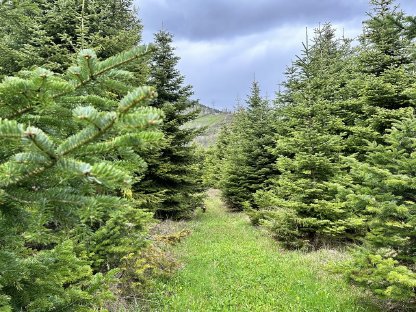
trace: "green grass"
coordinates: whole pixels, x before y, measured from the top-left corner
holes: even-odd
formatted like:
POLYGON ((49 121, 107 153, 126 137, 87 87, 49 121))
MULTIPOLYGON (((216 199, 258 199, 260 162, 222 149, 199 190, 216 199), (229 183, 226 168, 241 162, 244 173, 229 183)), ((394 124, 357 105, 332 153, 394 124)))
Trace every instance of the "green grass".
POLYGON ((227 213, 217 191, 210 191, 207 201, 207 213, 198 215, 188 226, 193 229, 190 237, 174 248, 184 265, 170 280, 158 282, 158 294, 153 299, 154 305, 151 311, 291 311, 295 312, 320 311, 336 312, 365 311, 380 311, 360 294, 359 290, 349 285, 337 276, 326 272, 323 268, 327 262, 339 261, 344 255, 339 252, 327 250, 312 253, 290 252, 279 250, 276 243, 263 232, 251 226, 246 216, 240 213, 227 213))

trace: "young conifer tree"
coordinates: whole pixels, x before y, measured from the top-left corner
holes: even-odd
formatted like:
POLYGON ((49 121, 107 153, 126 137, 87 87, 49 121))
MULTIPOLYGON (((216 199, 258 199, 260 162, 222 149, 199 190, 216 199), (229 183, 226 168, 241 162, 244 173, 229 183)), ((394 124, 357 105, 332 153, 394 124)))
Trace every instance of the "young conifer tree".
POLYGON ((164 122, 161 129, 166 137, 163 145, 156 153, 158 157, 150 157, 148 169, 143 181, 136 189, 139 193, 150 194, 157 198, 158 203, 155 204, 154 211, 157 218, 175 218, 188 217, 192 211, 201 205, 202 179, 195 165, 199 161, 192 142, 199 131, 184 126, 187 122, 195 119, 199 112, 194 109, 196 101, 190 99, 193 93, 191 85, 184 85, 184 77, 177 68, 179 57, 174 54, 173 36, 164 30, 155 34, 154 49, 150 62, 150 79, 149 84, 155 87, 158 97, 152 101, 151 106, 161 109, 165 114, 164 122))
POLYGON ((336 39, 334 30, 331 25, 327 24, 316 30, 312 45, 304 44, 304 55, 297 60, 291 69, 285 90, 277 101, 282 101, 279 105, 276 127, 277 133, 273 152, 277 160, 276 164, 279 173, 273 180, 273 184, 268 191, 260 190, 255 196, 261 212, 252 212, 253 221, 262 223, 272 230, 276 237, 290 247, 302 247, 319 244, 324 240, 342 237, 348 232, 355 232, 357 227, 362 227, 362 222, 343 206, 338 204, 328 204, 334 196, 329 183, 341 173, 340 157, 345 149, 343 138, 345 128, 343 119, 346 115, 340 104, 344 96, 342 90, 348 79, 348 63, 351 52, 348 41, 336 39))
POLYGON ((72 64, 77 52, 86 48, 94 48, 99 58, 107 58, 137 45, 141 39, 141 31, 142 27, 133 6, 133 0, 118 0, 114 1, 100 0, 91 1, 67 0, 56 0, 50 1, 38 0, 5 1, 0 8, 0 49, 1 53, 0 62, 0 76, 9 75, 32 66, 41 66, 61 73, 72 64))
POLYGON ((414 269, 415 256, 412 247, 414 240, 414 205, 412 196, 413 184, 413 171, 414 129, 414 55, 411 50, 414 46, 411 41, 415 38, 413 19, 396 9, 394 1, 388 0, 371 1, 373 9, 370 19, 365 22, 365 31, 362 37, 358 62, 361 73, 353 84, 359 92, 356 99, 361 111, 350 130, 349 144, 355 151, 354 157, 347 158, 345 162, 350 168, 344 180, 338 183, 337 202, 343 202, 357 212, 365 222, 367 231, 361 247, 356 253, 354 258, 345 269, 349 278, 385 298, 411 302, 415 296, 416 275, 414 269))
POLYGON ((134 172, 145 169, 145 162, 135 151, 143 145, 152 145, 161 139, 161 133, 154 129, 161 121, 162 111, 146 105, 157 95, 152 87, 135 88, 130 84, 134 75, 121 69, 124 65, 145 56, 149 52, 147 47, 138 47, 100 62, 93 50, 83 50, 78 54, 76 66, 72 66, 63 74, 57 74, 42 68, 23 72, 17 77, 6 77, 0 86, 0 141, 2 145, 0 159, 0 311, 84 311, 102 307, 111 296, 109 283, 124 256, 138 252, 146 245, 145 231, 152 216, 140 209, 137 201, 131 195, 132 184, 137 182, 134 177, 134 172))
POLYGON ((222 179, 220 184, 225 198, 230 208, 240 210, 244 207, 250 207, 254 206, 253 195, 256 191, 263 188, 267 188, 269 178, 273 175, 275 158, 268 149, 272 141, 272 111, 268 100, 264 99, 261 95, 259 84, 256 80, 252 82, 251 92, 246 101, 247 107, 239 111, 234 118, 230 130, 228 142, 225 151, 219 150, 218 153, 224 153, 224 158, 222 179))
POLYGON ((227 135, 226 140, 218 141, 217 157, 220 161, 217 167, 221 166, 220 171, 216 173, 221 178, 218 183, 225 201, 230 209, 237 210, 243 210, 242 203, 248 201, 251 195, 244 191, 248 187, 246 179, 240 180, 240 178, 248 175, 247 166, 243 166, 247 161, 244 149, 247 142, 244 130, 247 123, 247 117, 246 110, 240 106, 237 111, 234 113, 232 123, 223 130, 220 139, 223 135, 227 135))
POLYGON ((357 114, 353 124, 349 130, 350 134, 348 138, 352 153, 358 153, 357 158, 366 153, 367 141, 373 141, 382 142, 384 134, 396 120, 409 117, 412 113, 410 108, 414 106, 406 92, 413 82, 412 71, 413 62, 411 48, 415 34, 410 31, 409 19, 403 12, 398 10, 394 0, 371 0, 372 10, 369 14, 370 18, 364 22, 364 29, 363 34, 360 38, 360 46, 358 52, 356 77, 350 81, 349 86, 357 90, 354 101, 357 114))
POLYGON ((224 124, 221 128, 217 137, 216 141, 214 145, 210 147, 205 149, 205 155, 203 171, 203 181, 206 186, 213 187, 219 189, 222 187, 220 185, 222 180, 224 180, 223 176, 224 174, 223 165, 225 158, 227 148, 230 142, 231 127, 230 124, 224 124))
POLYGON ((381 297, 409 302, 415 299, 416 275, 414 264, 416 260, 416 235, 415 231, 416 219, 416 201, 414 197, 414 191, 416 184, 415 164, 416 121, 415 116, 393 123, 393 128, 386 133, 383 138, 383 144, 371 143, 364 161, 360 162, 353 158, 349 160, 352 168, 350 174, 351 185, 346 196, 346 204, 360 212, 367 221, 368 232, 364 240, 363 246, 356 252, 353 260, 344 268, 348 277, 359 284, 368 288, 381 297))

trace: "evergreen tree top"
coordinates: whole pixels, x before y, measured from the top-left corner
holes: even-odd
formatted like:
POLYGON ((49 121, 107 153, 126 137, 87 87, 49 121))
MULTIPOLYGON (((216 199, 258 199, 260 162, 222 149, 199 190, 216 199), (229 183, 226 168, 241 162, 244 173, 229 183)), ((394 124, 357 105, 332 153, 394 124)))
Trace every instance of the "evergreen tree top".
POLYGON ((252 83, 251 89, 251 93, 246 100, 246 104, 247 104, 249 108, 254 108, 261 105, 262 100, 260 92, 260 87, 258 81, 254 80, 252 83))
POLYGON ((175 55, 175 49, 173 46, 173 35, 165 30, 162 30, 154 35, 154 52, 151 59, 150 68, 151 83, 156 89, 158 94, 157 105, 162 105, 166 102, 175 102, 181 99, 188 99, 193 93, 191 85, 184 85, 185 78, 177 68, 178 63, 180 59, 179 57, 175 55))
POLYGON ((248 95, 245 101, 247 105, 247 110, 252 112, 259 111, 265 111, 267 110, 270 102, 262 97, 259 82, 255 80, 254 79, 252 83, 250 95, 248 95))
POLYGON ((413 39, 416 33, 412 31, 412 18, 407 16, 400 10, 398 5, 396 5, 394 0, 371 0, 372 10, 368 15, 369 19, 364 22, 364 32, 360 39, 363 51, 362 60, 365 71, 378 75, 382 73, 387 69, 391 67, 397 67, 404 64, 409 64, 410 60, 408 50, 410 41, 413 39), (371 60, 377 57, 377 63, 371 60))

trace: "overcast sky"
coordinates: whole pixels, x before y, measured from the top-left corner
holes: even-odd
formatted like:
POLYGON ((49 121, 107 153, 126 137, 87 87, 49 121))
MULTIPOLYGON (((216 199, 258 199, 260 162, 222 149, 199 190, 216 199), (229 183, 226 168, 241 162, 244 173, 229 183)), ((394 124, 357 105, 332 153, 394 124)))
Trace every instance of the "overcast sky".
MULTIPOLYGON (((145 43, 153 41, 153 34, 163 28, 173 34, 176 53, 181 58, 179 69, 186 78, 186 82, 194 87, 195 97, 204 104, 212 107, 233 109, 239 99, 243 105, 254 77, 259 81, 263 94, 272 99, 284 77, 284 72, 286 68, 300 51, 305 38, 305 30, 307 26, 310 32, 321 23, 330 22, 338 29, 340 35, 344 32, 345 36, 353 38, 360 33, 369 8, 367 0, 197 0, 134 0, 144 27, 143 35, 145 43)), ((406 13, 416 15, 416 0, 398 0, 399 5, 406 13)))

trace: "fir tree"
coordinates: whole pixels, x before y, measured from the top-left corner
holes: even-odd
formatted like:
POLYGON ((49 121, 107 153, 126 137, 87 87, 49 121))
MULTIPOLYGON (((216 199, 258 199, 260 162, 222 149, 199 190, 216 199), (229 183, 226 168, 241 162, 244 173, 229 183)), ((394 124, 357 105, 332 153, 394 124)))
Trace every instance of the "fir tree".
POLYGON ((140 41, 142 27, 132 6, 133 2, 129 0, 121 0, 109 1, 101 0, 91 1, 69 0, 56 0, 50 1, 36 0, 34 1, 8 1, 2 5, 4 10, 0 10, 0 49, 1 53, 0 62, 0 76, 9 75, 32 66, 41 66, 55 71, 62 72, 72 64, 77 52, 86 48, 95 48, 99 57, 107 58, 137 45, 140 41))
POLYGON ((216 141, 214 145, 206 149, 205 154, 204 166, 203 177, 204 184, 208 186, 213 187, 220 189, 221 188, 220 184, 224 179, 223 174, 224 176, 224 163, 229 143, 230 145, 231 129, 233 127, 227 124, 221 128, 216 141))
POLYGON ((198 132, 196 130, 184 127, 185 123, 196 118, 198 112, 193 109, 195 102, 190 98, 193 94, 191 85, 184 85, 184 77, 176 67, 180 58, 174 55, 173 36, 165 31, 160 31, 155 35, 154 50, 150 63, 150 84, 155 87, 158 97, 150 104, 164 112, 165 118, 161 129, 165 136, 165 144, 157 151, 158 157, 150 158, 148 170, 143 181, 136 190, 140 193, 150 194, 157 198, 159 202, 154 207, 155 215, 160 218, 172 217, 177 218, 189 216, 192 211, 201 205, 202 179, 195 166, 198 161, 195 151, 195 147, 191 144, 198 132))
POLYGON ((372 11, 368 20, 364 22, 364 32, 360 39, 361 43, 359 48, 357 74, 356 78, 351 80, 350 85, 358 91, 355 100, 358 113, 353 126, 349 129, 351 133, 349 139, 351 148, 360 154, 365 153, 366 141, 376 141, 381 143, 383 135, 397 119, 408 117, 410 112, 408 108, 414 106, 411 102, 405 91, 412 83, 413 79, 410 68, 413 62, 410 51, 412 37, 411 32, 407 31, 410 27, 405 14, 397 9, 393 0, 371 0, 372 11))
POLYGON ((271 129, 272 112, 268 101, 261 97, 259 85, 257 81, 253 81, 251 89, 251 93, 246 100, 247 108, 240 110, 234 117, 225 151, 219 149, 217 153, 224 153, 223 176, 220 184, 224 196, 229 206, 233 209, 241 209, 244 207, 250 207, 254 205, 253 194, 258 190, 267 187, 268 179, 274 172, 274 165, 275 158, 268 150, 272 140, 272 127, 271 129))
POLYGON ((333 28, 329 25, 316 29, 312 45, 305 44, 304 55, 295 62, 291 70, 284 94, 279 97, 279 113, 276 123, 277 135, 275 139, 274 154, 277 158, 277 167, 279 174, 275 176, 269 191, 259 191, 256 195, 256 200, 261 209, 259 213, 252 213, 253 222, 261 222, 272 230, 276 237, 290 247, 299 247, 320 244, 324 240, 347 236, 347 232, 354 233, 363 223, 341 204, 331 202, 334 195, 330 182, 342 172, 342 166, 339 161, 345 147, 343 139, 345 126, 344 120, 345 114, 340 104, 344 96, 343 89, 348 79, 348 64, 351 52, 347 41, 336 40, 333 28))
POLYGON ((409 41, 409 37, 404 35, 405 31, 403 26, 406 22, 406 18, 403 12, 399 11, 395 4, 395 0, 371 0, 372 12, 369 13, 369 19, 364 22, 364 31, 360 39, 362 47, 364 48, 360 57, 361 61, 365 66, 363 66, 363 71, 378 76, 388 69, 394 67, 398 67, 403 64, 408 64, 410 60, 406 52, 409 41))
POLYGON ((226 143, 223 150, 218 149, 218 158, 220 161, 221 169, 219 173, 217 173, 221 178, 218 183, 227 204, 230 209, 239 210, 243 209, 243 203, 248 202, 252 195, 247 192, 248 187, 247 180, 244 178, 248 175, 247 156, 245 150, 247 142, 245 135, 245 131, 247 123, 247 116, 245 108, 240 107, 234 114, 232 123, 229 127, 224 129, 223 134, 227 132, 227 141, 220 143, 226 143), (222 159, 220 158, 223 153, 222 159))
POLYGON ((416 219, 416 202, 414 197, 415 181, 415 158, 416 120, 413 116, 394 124, 384 137, 385 144, 373 143, 369 145, 369 150, 363 163, 351 158, 350 186, 347 195, 344 199, 348 205, 360 211, 367 221, 368 232, 365 238, 363 247, 355 254, 355 258, 345 269, 349 277, 356 282, 369 288, 377 294, 383 297, 408 301, 415 298, 416 276, 414 268, 416 235, 415 229, 416 219))
POLYGON ((93 50, 83 50, 78 54, 77 63, 61 75, 42 68, 22 72, 20 77, 7 77, 0 85, 0 140, 2 145, 0 159, 0 310, 49 311, 55 310, 78 311, 102 307, 111 296, 109 283, 124 256, 138 252, 146 245, 146 228, 152 216, 138 207, 140 203, 131 196, 132 184, 136 182, 133 173, 139 170, 145 171, 145 161, 134 151, 144 145, 152 145, 161 139, 161 134, 152 129, 160 123, 162 111, 145 105, 157 94, 152 87, 134 88, 131 84, 133 74, 120 69, 125 64, 144 56, 149 50, 144 47, 139 47, 100 62, 93 50))

